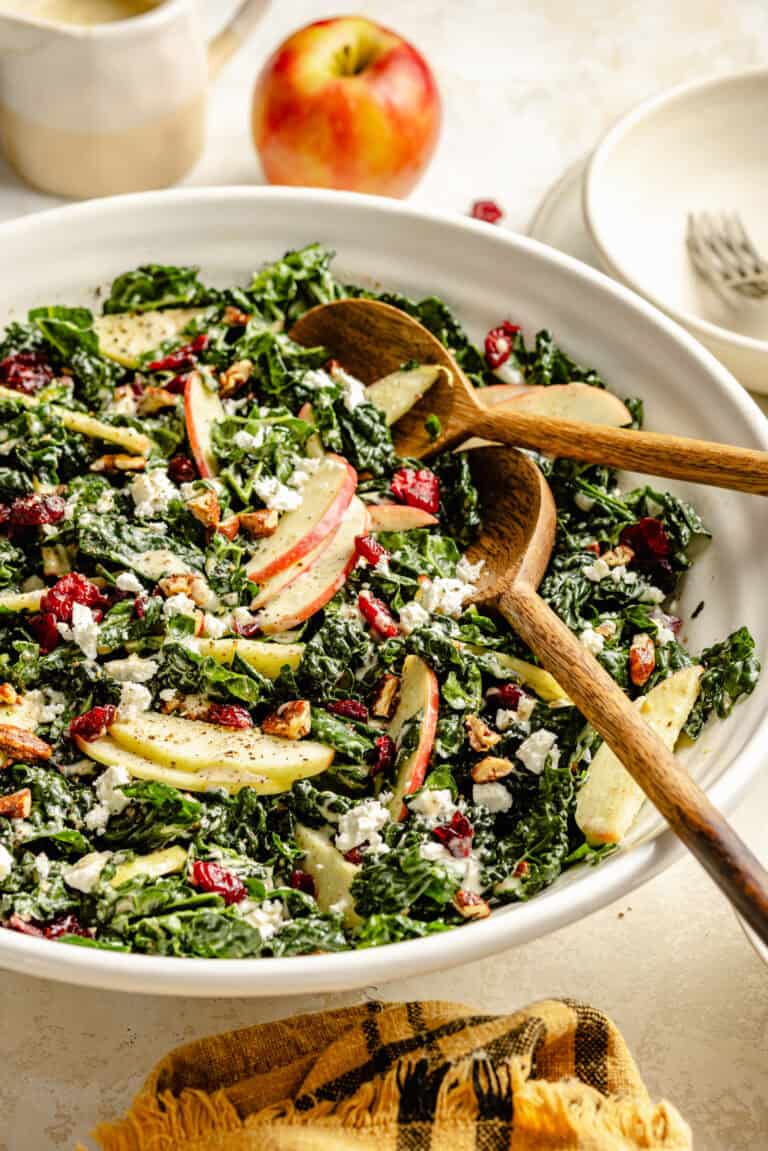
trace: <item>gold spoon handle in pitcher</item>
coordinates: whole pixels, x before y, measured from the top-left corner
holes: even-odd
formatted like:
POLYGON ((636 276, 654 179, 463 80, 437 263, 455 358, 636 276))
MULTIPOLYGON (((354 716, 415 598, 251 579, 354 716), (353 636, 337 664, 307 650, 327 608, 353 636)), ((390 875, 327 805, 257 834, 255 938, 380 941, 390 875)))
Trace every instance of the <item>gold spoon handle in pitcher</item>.
POLYGON ((521 582, 508 588, 499 599, 499 610, 545 667, 554 676, 578 708, 616 754, 642 790, 764 943, 768 943, 768 873, 701 789, 651 729, 622 690, 556 614, 534 590, 521 582))
POLYGON ((632 430, 516 412, 513 403, 496 405, 473 421, 472 434, 563 457, 644 473, 768 496, 768 452, 667 434, 632 430))

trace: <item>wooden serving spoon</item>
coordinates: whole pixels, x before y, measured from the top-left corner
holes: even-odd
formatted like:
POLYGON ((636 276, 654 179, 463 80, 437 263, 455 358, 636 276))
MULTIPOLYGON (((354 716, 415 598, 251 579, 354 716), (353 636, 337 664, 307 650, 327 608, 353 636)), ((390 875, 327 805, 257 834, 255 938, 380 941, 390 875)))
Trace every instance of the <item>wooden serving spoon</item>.
POLYGON ((473 476, 480 491, 483 508, 483 528, 477 541, 467 550, 471 561, 484 560, 475 601, 500 613, 565 690, 572 701, 613 750, 660 813, 763 941, 768 943, 768 873, 705 794, 646 723, 624 692, 536 591, 547 567, 555 536, 556 508, 549 486, 535 462, 519 451, 490 446, 470 450, 473 476))
POLYGON ((425 458, 461 443, 472 435, 579 460, 763 495, 768 495, 768 452, 659 433, 643 432, 517 412, 513 402, 486 407, 447 349, 424 326, 400 310, 375 300, 346 299, 315 307, 300 317, 290 332, 293 339, 306 346, 323 346, 350 372, 367 384, 392 372, 410 360, 447 367, 451 376, 441 376, 429 391, 395 426, 395 443, 402 456, 425 458), (433 439, 423 426, 427 416, 433 414, 440 420, 441 432, 433 439))

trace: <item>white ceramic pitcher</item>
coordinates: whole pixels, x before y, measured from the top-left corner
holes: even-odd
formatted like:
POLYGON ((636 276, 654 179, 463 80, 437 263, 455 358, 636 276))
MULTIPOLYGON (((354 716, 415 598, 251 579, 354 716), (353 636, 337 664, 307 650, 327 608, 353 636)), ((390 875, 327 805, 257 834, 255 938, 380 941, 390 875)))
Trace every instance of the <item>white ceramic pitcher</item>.
POLYGON ((44 191, 68 197, 90 197, 169 186, 182 178, 198 159, 204 140, 207 84, 241 42, 266 6, 267 0, 242 0, 228 26, 207 45, 199 0, 164 0, 140 14, 110 22, 85 24, 58 22, 35 17, 35 3, 19 4, 0 1, 0 142, 9 162, 25 181, 44 191))

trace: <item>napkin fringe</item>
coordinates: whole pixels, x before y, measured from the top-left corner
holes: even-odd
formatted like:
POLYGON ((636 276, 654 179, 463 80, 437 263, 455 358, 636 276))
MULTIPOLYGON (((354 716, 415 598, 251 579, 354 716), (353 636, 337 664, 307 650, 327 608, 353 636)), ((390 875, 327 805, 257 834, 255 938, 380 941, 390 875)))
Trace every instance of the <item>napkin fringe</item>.
POLYGON ((101 1124, 94 1130, 94 1136, 105 1151, 173 1151, 195 1140, 200 1140, 209 1136, 240 1131, 243 1126, 241 1118, 223 1090, 210 1095, 204 1091, 187 1088, 177 1096, 169 1091, 156 1095, 148 1093, 139 1095, 124 1118, 114 1123, 101 1124))

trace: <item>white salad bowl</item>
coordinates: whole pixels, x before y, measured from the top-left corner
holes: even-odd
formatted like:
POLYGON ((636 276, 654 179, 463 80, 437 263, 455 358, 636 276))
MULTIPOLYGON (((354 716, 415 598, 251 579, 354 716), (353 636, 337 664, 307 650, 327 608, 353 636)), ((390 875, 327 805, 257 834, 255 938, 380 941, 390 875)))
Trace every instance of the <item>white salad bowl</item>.
MULTIPOLYGON (((301 190, 233 188, 149 193, 67 207, 0 226, 0 260, 8 272, 0 287, 0 323, 23 317, 27 307, 53 302, 98 306, 94 291, 122 271, 147 262, 201 264, 204 276, 216 284, 247 282, 253 269, 287 249, 318 240, 337 249, 336 271, 354 280, 385 285, 415 295, 440 294, 477 338, 503 318, 512 318, 530 334, 547 325, 574 357, 598 369, 621 396, 639 394, 646 402, 647 427, 768 449, 768 422, 727 371, 683 330, 637 296, 584 265, 530 239, 466 219, 437 217, 398 202, 343 194, 301 190)), ((0 965, 43 977, 119 990, 189 996, 270 996, 349 989, 463 963, 536 939, 619 898, 669 865, 683 850, 653 811, 646 809, 623 849, 596 867, 577 865, 531 902, 501 908, 488 919, 443 934, 369 950, 276 959, 182 959, 91 950, 0 931, 0 965)), ((768 623, 762 566, 765 503, 757 497, 659 481, 695 503, 713 531, 714 541, 686 581, 679 611, 686 618, 703 599, 706 608, 685 627, 684 636, 694 652, 745 623, 752 629, 764 664, 768 645, 768 623)), ((768 675, 726 721, 710 726, 685 758, 720 808, 731 810, 762 763, 768 727, 768 675)))

